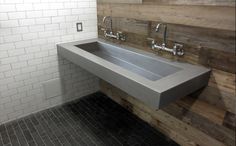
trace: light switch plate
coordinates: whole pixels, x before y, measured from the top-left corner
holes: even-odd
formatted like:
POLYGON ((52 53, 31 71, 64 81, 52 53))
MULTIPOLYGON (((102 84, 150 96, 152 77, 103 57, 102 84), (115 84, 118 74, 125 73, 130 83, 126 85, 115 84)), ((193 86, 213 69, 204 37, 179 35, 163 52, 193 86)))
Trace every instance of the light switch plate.
POLYGON ((50 80, 43 83, 44 92, 47 99, 52 98, 58 96, 62 94, 62 90, 63 90, 62 88, 61 81, 58 77, 57 79, 50 80))
POLYGON ((83 31, 83 26, 82 22, 78 22, 80 23, 76 23, 77 32, 79 32, 83 31))

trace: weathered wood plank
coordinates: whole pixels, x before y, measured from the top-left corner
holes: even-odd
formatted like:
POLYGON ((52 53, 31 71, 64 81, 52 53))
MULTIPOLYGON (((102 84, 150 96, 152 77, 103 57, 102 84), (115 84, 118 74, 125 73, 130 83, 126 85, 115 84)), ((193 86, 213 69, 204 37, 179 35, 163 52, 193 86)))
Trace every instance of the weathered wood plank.
POLYGON ((235 110, 236 102, 236 96, 235 78, 235 74, 233 74, 225 72, 218 70, 213 70, 211 75, 210 80, 207 87, 196 94, 196 98, 197 96, 198 98, 208 102, 209 103, 218 107, 226 110, 233 113, 236 113, 236 108, 235 110))
POLYGON ((97 0, 98 3, 119 3, 132 4, 142 4, 142 0, 97 0))
POLYGON ((206 101, 211 104, 223 109, 224 109, 233 113, 235 113, 235 96, 233 94, 229 94, 223 91, 219 91, 217 88, 213 88, 208 86, 209 87, 207 87, 202 91, 201 92, 201 93, 197 95, 199 99, 206 101))
MULTIPOLYGON (((197 145, 202 146, 215 145, 213 146, 222 145, 220 146, 226 145, 221 142, 211 137, 203 132, 180 120, 162 110, 155 111, 144 105, 144 104, 120 90, 103 81, 101 81, 101 88, 102 92, 103 92, 123 106, 126 107, 126 101, 128 104, 128 106, 131 105, 131 108, 128 108, 130 111, 137 115, 144 120, 152 125, 154 125, 159 129, 163 130, 164 134, 168 135, 172 133, 171 132, 177 133, 181 135, 187 139, 188 143, 185 143, 185 145, 197 145), (164 128, 166 128, 172 131, 168 131, 164 128), (163 127, 159 126, 162 125, 163 127)), ((175 139, 175 137, 171 137, 176 141, 181 143, 183 142, 182 140, 178 141, 180 139, 175 139)))
POLYGON ((157 21, 174 24, 182 24, 182 25, 199 27, 208 28, 213 28, 218 29, 235 31, 235 7, 210 7, 204 6, 206 7, 198 6, 171 6, 149 5, 133 5, 111 4, 98 4, 98 15, 109 15, 113 17, 119 17, 124 16, 127 18, 131 18, 135 19, 153 21, 157 21))
POLYGON ((189 0, 185 1, 181 0, 97 0, 97 3, 122 3, 139 4, 150 4, 167 5, 193 5, 210 6, 225 6, 234 7, 235 5, 235 1, 233 0, 225 0, 221 1, 217 0, 189 0))
POLYGON ((235 94, 236 82, 236 77, 235 73, 231 73, 225 72, 221 70, 213 70, 211 80, 210 78, 209 86, 214 87, 216 87, 217 84, 217 88, 222 91, 228 92, 230 94, 235 94))
MULTIPOLYGON (((184 101, 178 101, 177 103, 173 103, 168 106, 162 110, 164 111, 178 119, 199 130, 216 139, 224 143, 229 146, 233 146, 235 141, 234 140, 234 131, 223 126, 222 127, 222 123, 215 123, 218 122, 222 122, 222 116, 218 117, 217 115, 212 115, 207 111, 213 109, 217 109, 216 111, 220 111, 216 108, 218 107, 213 107, 209 104, 208 104, 196 99, 194 104, 202 108, 196 110, 187 106, 189 101, 188 102, 189 98, 191 101, 191 97, 186 97, 184 101), (209 110, 208 106, 212 107, 209 110)), ((224 115, 226 111, 221 110, 224 115)))
MULTIPOLYGON (((190 98, 183 98, 186 100, 181 101, 181 100, 177 102, 177 104, 172 104, 163 110, 174 116, 180 120, 198 129, 199 129, 205 133, 225 143, 230 146, 231 145, 233 146, 234 142, 234 131, 227 129, 222 126, 219 125, 223 123, 225 111, 201 101, 197 101, 193 104, 192 105, 192 100, 188 100, 192 98, 188 97, 190 98), (177 105, 180 107, 176 108, 177 105), (183 110, 183 112, 180 111, 183 110)), ((122 98, 126 98, 127 95, 118 89, 112 87, 108 84, 107 88, 110 88, 111 90, 109 94, 113 96, 119 95, 122 101, 122 103, 126 105, 126 108, 130 109, 132 112, 132 108, 135 106, 131 101, 130 103, 126 103, 122 98)), ((151 121, 153 121, 152 117, 147 117, 144 112, 140 115, 151 121)), ((234 123, 229 123, 227 124, 231 125, 234 123)), ((103 88, 103 85, 100 86, 103 88)), ((146 107, 143 104, 144 108, 146 107)))
POLYGON ((223 122, 224 126, 225 126, 229 128, 234 130, 235 132, 236 130, 236 115, 232 113, 228 112, 227 112, 225 116, 224 123, 223 122))
POLYGON ((210 6, 227 6, 234 7, 235 5, 235 1, 233 0, 143 0, 143 3, 146 4, 150 4, 167 5, 193 5, 210 6))
POLYGON ((176 103, 182 107, 183 107, 189 111, 196 113, 202 117, 203 117, 210 120, 214 123, 219 124, 217 125, 222 125, 224 121, 224 119, 226 112, 225 110, 218 108, 217 107, 198 99, 190 97, 186 97, 177 101, 176 103))

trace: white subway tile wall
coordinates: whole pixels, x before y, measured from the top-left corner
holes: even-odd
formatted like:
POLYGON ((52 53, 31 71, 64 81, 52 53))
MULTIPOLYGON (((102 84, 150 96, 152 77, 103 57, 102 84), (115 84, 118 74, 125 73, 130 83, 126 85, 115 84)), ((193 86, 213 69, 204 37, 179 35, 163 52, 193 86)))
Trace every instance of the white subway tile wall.
POLYGON ((0 124, 5 122, 10 121, 29 114, 35 112, 72 100, 97 91, 99 90, 98 82, 98 78, 77 66, 62 58, 57 55, 56 44, 62 42, 88 39, 97 37, 97 19, 96 0, 0 0, 0 124), (63 94, 54 98, 46 99, 43 90, 42 83, 56 78, 60 78, 63 84, 63 94), (84 26, 83 32, 76 32, 76 22, 82 22, 84 26))

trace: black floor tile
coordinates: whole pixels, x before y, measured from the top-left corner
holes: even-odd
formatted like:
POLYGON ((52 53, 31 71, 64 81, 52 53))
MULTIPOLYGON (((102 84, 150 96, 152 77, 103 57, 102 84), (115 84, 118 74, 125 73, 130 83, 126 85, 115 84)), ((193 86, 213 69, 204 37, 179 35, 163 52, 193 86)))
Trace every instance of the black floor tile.
POLYGON ((20 144, 17 136, 16 135, 14 128, 13 130, 13 125, 11 121, 10 123, 6 124, 6 130, 7 128, 8 135, 10 139, 10 143, 15 146, 20 146, 20 144))
POLYGON ((40 112, 12 122, 0 125, 0 146, 52 146, 178 146, 176 143, 168 139, 162 134, 134 115, 101 93, 95 93, 97 94, 90 95, 73 102, 59 106, 40 112))
POLYGON ((3 145, 7 145, 11 143, 10 140, 9 136, 7 132, 5 124, 1 125, 1 126, 0 130, 1 128, 0 132, 1 131, 0 135, 1 135, 3 145))
POLYGON ((13 121, 13 123, 12 124, 15 131, 15 133, 17 137, 20 144, 20 145, 25 146, 29 145, 28 144, 25 137, 24 136, 22 130, 21 130, 17 121, 13 121))

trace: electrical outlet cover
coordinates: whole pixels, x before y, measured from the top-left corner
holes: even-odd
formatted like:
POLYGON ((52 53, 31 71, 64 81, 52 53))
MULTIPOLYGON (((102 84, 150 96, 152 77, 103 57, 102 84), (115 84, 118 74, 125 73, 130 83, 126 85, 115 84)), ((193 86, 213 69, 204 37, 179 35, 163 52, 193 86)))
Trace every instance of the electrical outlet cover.
POLYGON ((83 27, 82 22, 78 22, 80 23, 76 23, 77 32, 79 32, 83 31, 83 27))

